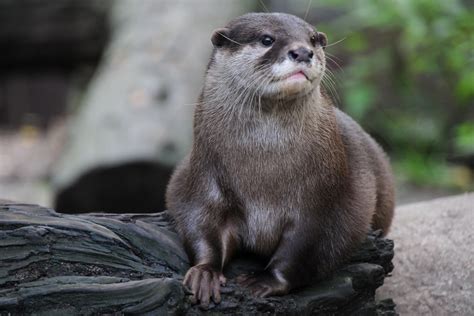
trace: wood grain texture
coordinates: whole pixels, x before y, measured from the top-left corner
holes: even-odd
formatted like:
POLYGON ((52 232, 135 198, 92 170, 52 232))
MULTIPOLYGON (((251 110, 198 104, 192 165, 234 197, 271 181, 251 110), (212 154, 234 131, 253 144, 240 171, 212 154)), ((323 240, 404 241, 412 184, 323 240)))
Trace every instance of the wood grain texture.
POLYGON ((211 306, 208 312, 190 304, 188 292, 181 285, 183 275, 188 267, 188 261, 177 235, 173 230, 166 212, 151 214, 103 214, 65 215, 40 206, 1 201, 0 206, 0 313, 52 315, 90 315, 114 313, 137 314, 179 314, 196 315, 212 313, 219 315, 286 314, 353 314, 394 315, 394 304, 389 301, 377 303, 374 298, 376 288, 382 285, 385 276, 392 271, 393 242, 375 233, 370 233, 361 248, 346 265, 335 274, 333 278, 286 296, 261 299, 251 297, 246 290, 236 285, 231 278, 242 273, 250 273, 263 267, 257 259, 236 258, 225 273, 230 280, 223 290, 223 303, 211 306))

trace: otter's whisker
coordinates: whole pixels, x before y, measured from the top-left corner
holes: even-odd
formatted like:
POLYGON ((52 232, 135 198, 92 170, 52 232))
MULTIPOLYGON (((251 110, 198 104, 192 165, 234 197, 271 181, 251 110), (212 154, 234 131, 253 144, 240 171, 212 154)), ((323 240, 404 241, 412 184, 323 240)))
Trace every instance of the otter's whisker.
POLYGON ((258 77, 259 75, 258 73, 248 74, 248 71, 247 73, 249 78, 248 79, 243 85, 238 83, 238 81, 236 77, 232 78, 231 82, 234 82, 234 86, 237 86, 234 90, 233 93, 229 93, 226 97, 226 99, 230 98, 231 96, 235 96, 237 92, 238 94, 234 99, 228 100, 228 101, 230 105, 225 113, 228 114, 234 113, 236 108, 240 108, 239 112, 240 114, 244 106, 244 98, 247 94, 247 90, 249 90, 251 86, 248 81, 253 81, 253 77, 258 77), (239 86, 240 86, 240 88, 236 88, 239 86))
POLYGON ((333 46, 345 40, 347 38, 345 37, 343 38, 342 39, 330 44, 328 44, 324 46, 325 48, 333 46))
POLYGON ((306 21, 308 14, 310 10, 312 4, 312 0, 309 0, 308 3, 305 13, 304 18, 303 20, 306 21))
POLYGON ((326 59, 331 62, 331 63, 335 65, 343 72, 344 72, 344 70, 334 59, 327 55, 326 54, 326 59))
POLYGON ((259 2, 260 4, 267 13, 271 13, 270 12, 266 6, 263 0, 259 0, 259 2))
POLYGON ((265 71, 269 68, 265 65, 261 66, 256 68, 254 73, 253 74, 249 74, 249 77, 244 86, 243 89, 236 99, 235 102, 240 104, 239 119, 240 119, 243 109, 246 105, 250 93, 250 89, 254 87, 256 83, 262 80, 265 76, 265 71), (259 73, 262 72, 263 70, 263 73, 259 73))
POLYGON ((244 45, 230 38, 222 33, 217 31, 218 34, 230 41, 234 43, 240 45, 244 45))
POLYGON ((263 75, 257 72, 252 76, 248 82, 246 82, 245 88, 241 94, 239 95, 238 100, 240 103, 239 119, 240 121, 241 115, 243 110, 246 105, 250 92, 250 90, 255 82, 263 75), (252 77, 256 77, 255 79, 252 77))
POLYGON ((322 79, 322 82, 325 88, 327 88, 327 92, 331 95, 334 101, 336 101, 337 104, 340 103, 340 98, 337 92, 337 88, 336 90, 337 85, 335 81, 331 78, 331 72, 327 69, 326 68, 327 73, 325 73, 322 79))
POLYGON ((262 118, 262 111, 261 102, 262 92, 261 94, 260 89, 263 85, 264 87, 268 86, 268 84, 273 78, 273 76, 269 75, 267 75, 265 79, 265 77, 259 80, 261 81, 257 88, 255 89, 251 99, 252 104, 256 94, 258 94, 258 107, 259 119, 261 122, 262 118))

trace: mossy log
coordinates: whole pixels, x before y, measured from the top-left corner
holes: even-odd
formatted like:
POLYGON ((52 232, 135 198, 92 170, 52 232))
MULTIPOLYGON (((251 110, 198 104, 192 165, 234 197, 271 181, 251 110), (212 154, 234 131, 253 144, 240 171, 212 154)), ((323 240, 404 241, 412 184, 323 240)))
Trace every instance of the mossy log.
POLYGON ((71 315, 135 314, 146 315, 174 314, 197 315, 209 313, 215 315, 291 314, 308 315, 394 315, 394 303, 389 300, 377 303, 374 298, 376 289, 383 284, 384 278, 392 271, 393 242, 380 236, 377 232, 369 233, 366 240, 350 261, 330 279, 285 296, 262 299, 253 297, 244 289, 235 284, 232 278, 241 273, 248 273, 263 268, 256 259, 236 258, 225 273, 230 282, 222 289, 223 301, 218 305, 211 305, 207 311, 191 304, 189 294, 181 284, 183 275, 190 265, 177 235, 173 230, 166 212, 151 214, 104 214, 94 213, 78 215, 59 214, 53 210, 33 205, 0 201, 0 314, 71 315))

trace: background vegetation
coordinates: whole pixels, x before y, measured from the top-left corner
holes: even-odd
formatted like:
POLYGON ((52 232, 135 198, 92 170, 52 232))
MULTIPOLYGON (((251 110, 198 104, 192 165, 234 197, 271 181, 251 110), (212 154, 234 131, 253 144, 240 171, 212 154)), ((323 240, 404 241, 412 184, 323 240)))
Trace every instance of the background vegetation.
POLYGON ((473 4, 466 1, 419 0, 415 1, 406 0, 390 1, 368 0, 347 1, 331 0, 322 0, 312 3, 312 11, 324 10, 332 13, 332 18, 316 24, 318 28, 330 35, 329 62, 333 75, 325 82, 342 107, 354 117, 389 150, 396 170, 401 179, 423 185, 462 189, 472 188, 473 183, 472 166, 474 158, 474 15, 473 4))
POLYGON ((111 192, 121 207, 130 203, 138 210, 165 208, 154 199, 162 196, 173 164, 190 140, 192 111, 202 82, 202 75, 212 46, 209 40, 213 28, 221 27, 231 18, 249 11, 287 12, 306 19, 329 36, 328 59, 330 74, 324 82, 339 105, 376 138, 389 153, 398 179, 397 203, 402 204, 474 189, 474 0, 468 0, 225 0, 192 1, 188 0, 38 0, 0 1, 0 47, 2 52, 0 80, 0 198, 53 206, 63 191, 72 192, 73 209, 86 211, 102 209, 119 210, 106 193, 111 192), (78 201, 105 202, 83 208, 78 201), (116 183, 117 176, 124 185, 120 191, 116 183), (193 49, 181 50, 183 43, 193 49), (146 197, 134 192, 150 192, 146 197), (136 199, 153 205, 137 204, 136 199))

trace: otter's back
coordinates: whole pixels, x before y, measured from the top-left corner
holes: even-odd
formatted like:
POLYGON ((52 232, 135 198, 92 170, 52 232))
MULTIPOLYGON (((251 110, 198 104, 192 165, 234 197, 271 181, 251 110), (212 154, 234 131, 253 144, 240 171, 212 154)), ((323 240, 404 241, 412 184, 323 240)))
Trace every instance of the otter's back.
MULTIPOLYGON (((376 207, 372 222, 372 229, 382 229, 384 235, 388 232, 393 216, 395 195, 394 188, 394 182, 388 158, 383 150, 370 135, 365 132, 353 119, 339 109, 335 109, 337 121, 347 150, 348 158, 351 162, 350 168, 357 171, 358 174, 369 174, 374 176, 376 193, 376 207)), ((363 178, 358 183, 369 185, 363 178)))

